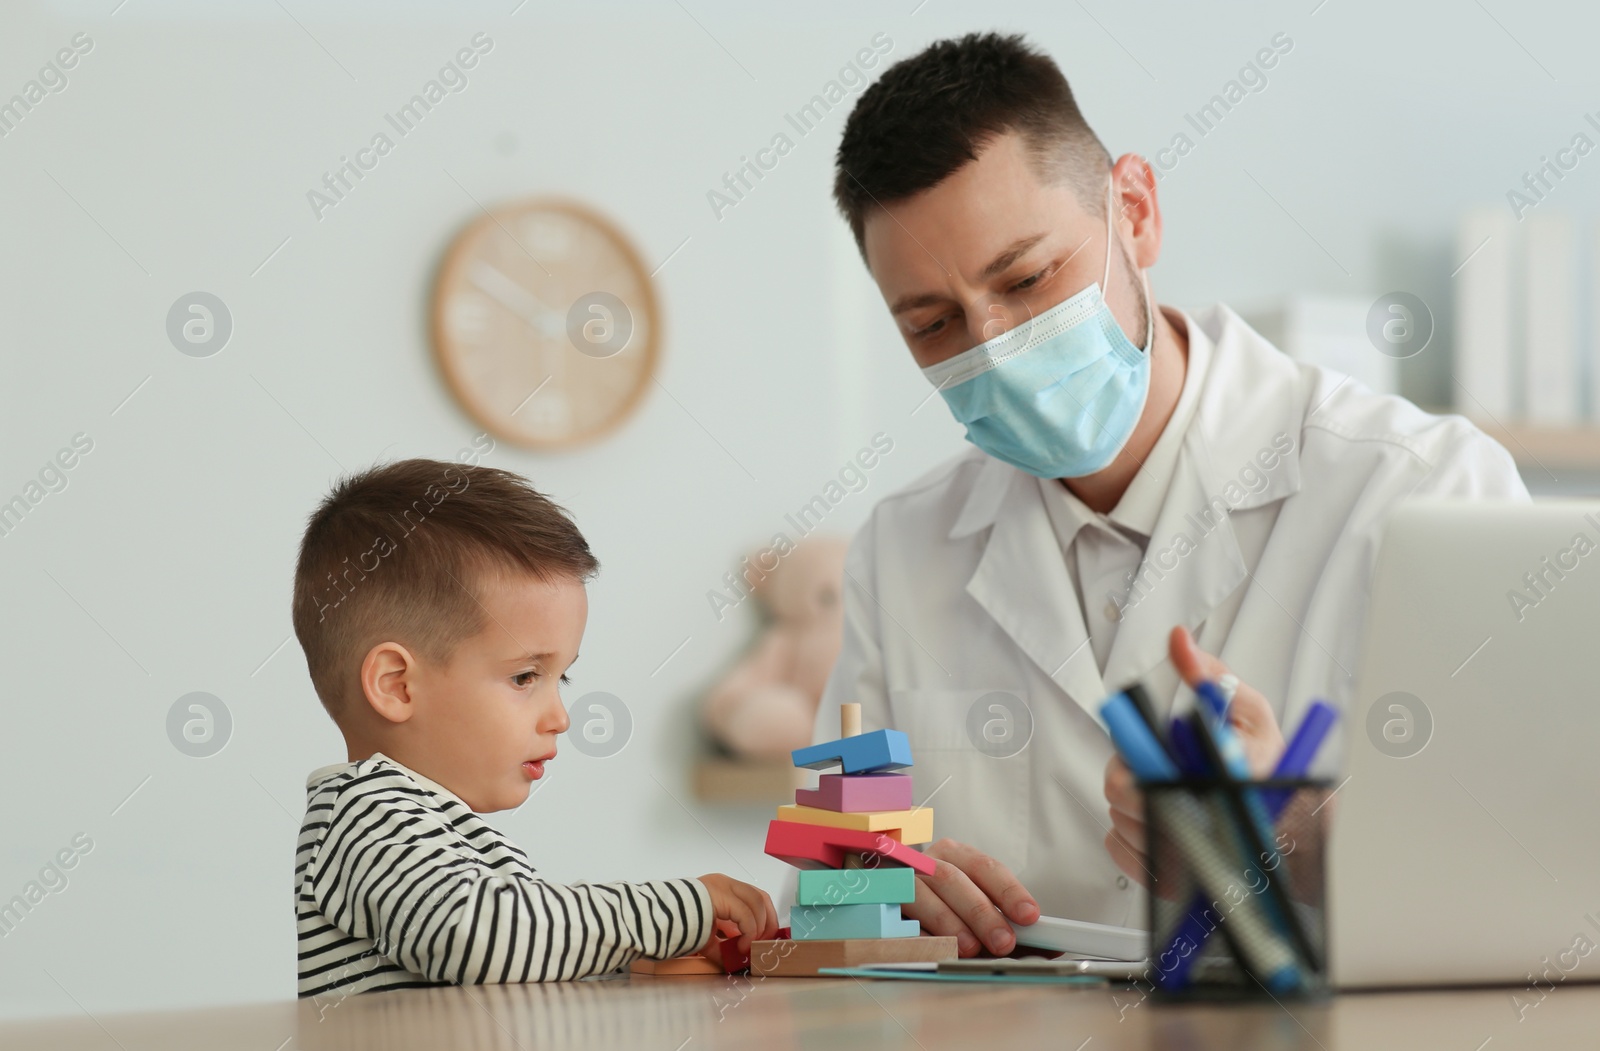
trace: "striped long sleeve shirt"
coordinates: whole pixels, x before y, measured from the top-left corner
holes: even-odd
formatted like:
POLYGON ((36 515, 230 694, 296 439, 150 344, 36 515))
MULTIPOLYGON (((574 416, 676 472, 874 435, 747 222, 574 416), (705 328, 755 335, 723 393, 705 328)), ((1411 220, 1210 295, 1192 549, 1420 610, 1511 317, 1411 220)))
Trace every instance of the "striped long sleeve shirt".
POLYGON ((664 959, 695 950, 709 938, 714 918, 709 892, 697 879, 562 885, 543 880, 522 851, 481 819, 452 792, 379 753, 359 762, 323 767, 307 777, 307 811, 298 842, 295 868, 299 996, 309 997, 412 986, 566 980, 615 970, 640 957, 664 959))

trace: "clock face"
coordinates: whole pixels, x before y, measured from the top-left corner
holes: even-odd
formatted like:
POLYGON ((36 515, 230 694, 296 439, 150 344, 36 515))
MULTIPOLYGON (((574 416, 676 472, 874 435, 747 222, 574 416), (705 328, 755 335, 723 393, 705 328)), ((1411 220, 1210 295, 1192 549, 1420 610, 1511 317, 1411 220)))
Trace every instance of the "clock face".
POLYGON ((435 290, 433 326, 435 350, 448 383, 469 413, 496 436, 527 447, 556 448, 593 440, 619 425, 634 410, 652 379, 658 351, 659 316, 652 284, 639 256, 615 226, 584 207, 566 201, 534 200, 501 208, 471 224, 449 249, 435 290))

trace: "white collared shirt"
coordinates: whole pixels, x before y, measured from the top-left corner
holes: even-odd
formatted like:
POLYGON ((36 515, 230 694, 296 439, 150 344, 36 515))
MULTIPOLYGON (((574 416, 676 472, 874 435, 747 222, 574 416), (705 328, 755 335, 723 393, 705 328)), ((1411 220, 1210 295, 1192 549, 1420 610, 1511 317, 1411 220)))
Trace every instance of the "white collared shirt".
MULTIPOLYGON (((1211 355, 1211 339, 1180 308, 1160 307, 1172 324, 1185 326, 1188 342, 1186 374, 1178 401, 1162 433, 1116 506, 1106 514, 1091 510, 1058 479, 1036 479, 1075 590, 1097 669, 1104 675, 1111 650, 1133 584, 1178 467, 1185 434, 1193 418, 1211 355)), ((1106 683, 1109 689, 1122 689, 1127 683, 1106 683)))

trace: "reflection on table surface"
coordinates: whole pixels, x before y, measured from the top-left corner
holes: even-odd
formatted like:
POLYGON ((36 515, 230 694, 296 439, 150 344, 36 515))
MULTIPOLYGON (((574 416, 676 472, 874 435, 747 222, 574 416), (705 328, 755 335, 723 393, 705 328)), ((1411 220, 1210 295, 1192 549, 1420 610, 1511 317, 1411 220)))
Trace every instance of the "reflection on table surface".
POLYGON ((632 1048, 686 1049, 759 1047, 763 1051, 849 1051, 854 1048, 963 1049, 1060 1048, 1070 1051, 1124 1048, 1234 1049, 1439 1048, 1565 1048, 1593 1045, 1600 1030, 1600 986, 1557 985, 1540 1000, 1524 988, 1344 995, 1319 1003, 1286 1003, 1154 1005, 1133 988, 992 985, 839 979, 635 978, 557 984, 437 988, 169 1013, 71 1018, 0 1026, 0 1047, 108 1051, 258 1048, 262 1051, 399 1051, 454 1048, 475 1051, 551 1051, 632 1048))

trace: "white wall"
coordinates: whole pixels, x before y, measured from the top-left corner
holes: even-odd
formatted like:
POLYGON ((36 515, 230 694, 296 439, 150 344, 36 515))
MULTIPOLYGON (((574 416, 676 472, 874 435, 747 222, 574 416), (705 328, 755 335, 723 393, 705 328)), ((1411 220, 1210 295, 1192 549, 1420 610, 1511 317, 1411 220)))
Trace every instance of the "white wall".
MULTIPOLYGON (((478 430, 444 392, 425 339, 426 301, 442 247, 485 204, 541 193, 575 194, 618 219, 654 265, 683 245, 659 275, 667 319, 662 384, 615 438, 572 455, 533 455, 502 445, 486 462, 522 472, 573 510, 603 562, 573 697, 604 689, 630 705, 637 734, 620 756, 597 761, 568 748, 530 804, 497 820, 555 878, 638 878, 721 870, 777 888, 782 868, 759 854, 763 814, 700 809, 686 790, 692 698, 749 637, 749 610, 718 624, 704 596, 748 546, 764 540, 878 430, 896 447, 828 524, 852 530, 874 500, 960 448, 959 431, 926 394, 829 204, 830 166, 843 112, 804 138, 751 195, 716 220, 705 195, 880 30, 901 58, 932 39, 976 28, 1026 29, 1056 54, 1111 151, 1153 153, 1277 31, 1296 42, 1270 78, 1161 183, 1169 247, 1152 278, 1163 301, 1193 308, 1221 298, 1246 307, 1295 289, 1366 294, 1407 286, 1447 296, 1456 212, 1470 201, 1496 201, 1600 105, 1590 50, 1600 18, 1580 3, 1491 4, 1504 29, 1475 5, 1329 0, 1324 6, 1232 3, 1226 15, 1185 3, 989 4, 980 18, 938 1, 772 8, 726 2, 486 5, 238 2, 102 1, 8 6, 0 17, 0 98, 8 97, 78 31, 95 41, 63 89, 0 140, 1 498, 9 500, 72 435, 86 431, 95 447, 0 546, 6 696, 0 901, 18 893, 78 833, 93 839, 70 879, 0 941, 0 1014, 110 1012, 293 996, 290 866, 307 771, 344 755, 289 636, 289 583, 301 522, 334 476, 387 457, 453 455, 478 430), (304 194, 477 31, 495 42, 470 79, 337 207, 315 219, 304 194), (228 348, 205 360, 177 354, 163 332, 168 305, 195 288, 221 295, 236 322, 228 348), (235 722, 227 747, 206 760, 180 755, 165 734, 167 709, 192 690, 222 697, 235 722)), ((1593 215, 1600 158, 1566 182, 1549 203, 1593 215)), ((1439 355, 1412 382, 1446 387, 1439 355)))

